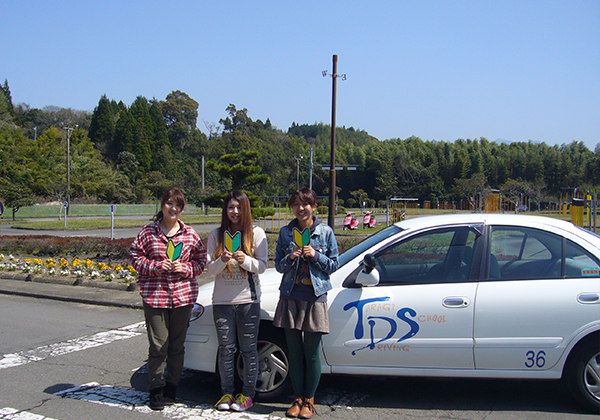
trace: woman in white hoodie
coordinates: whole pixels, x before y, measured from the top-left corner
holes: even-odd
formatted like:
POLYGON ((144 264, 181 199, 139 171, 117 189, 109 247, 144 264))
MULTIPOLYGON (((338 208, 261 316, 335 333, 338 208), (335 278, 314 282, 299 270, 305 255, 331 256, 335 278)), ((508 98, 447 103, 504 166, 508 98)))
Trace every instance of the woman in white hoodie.
POLYGON ((207 244, 207 271, 216 276, 213 297, 213 313, 219 343, 218 360, 221 388, 223 395, 215 406, 219 410, 244 411, 252 406, 258 373, 257 344, 260 316, 260 283, 258 275, 264 272, 267 266, 268 250, 265 232, 259 227, 252 225, 250 203, 247 195, 239 190, 228 193, 223 205, 221 226, 210 233, 207 244), (234 397, 234 360, 238 345, 244 362, 243 390, 234 397))

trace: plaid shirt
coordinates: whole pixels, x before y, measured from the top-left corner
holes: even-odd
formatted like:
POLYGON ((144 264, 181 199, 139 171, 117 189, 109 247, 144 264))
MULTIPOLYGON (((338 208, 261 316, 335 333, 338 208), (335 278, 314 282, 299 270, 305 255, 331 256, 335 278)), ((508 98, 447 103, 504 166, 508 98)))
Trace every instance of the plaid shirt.
POLYGON ((169 240, 161 230, 158 221, 143 227, 132 244, 130 250, 130 259, 139 276, 138 281, 142 298, 147 305, 154 308, 174 308, 194 304, 198 296, 198 284, 195 278, 203 272, 206 262, 206 249, 199 236, 193 228, 180 221, 180 230, 171 239, 174 245, 183 244, 179 260, 183 265, 183 273, 178 274, 161 272, 158 270, 163 260, 167 259, 166 251, 169 240))

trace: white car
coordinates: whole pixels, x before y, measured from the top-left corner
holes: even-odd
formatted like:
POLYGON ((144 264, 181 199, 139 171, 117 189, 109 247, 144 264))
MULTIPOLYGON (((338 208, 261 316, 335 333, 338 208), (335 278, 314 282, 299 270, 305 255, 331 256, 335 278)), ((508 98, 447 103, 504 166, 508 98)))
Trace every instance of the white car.
MULTIPOLYGON (((561 220, 537 216, 482 214, 421 217, 403 221, 382 230, 341 254, 339 268, 331 277, 333 288, 328 294, 330 334, 322 336, 322 357, 323 374, 536 379, 564 379, 576 399, 589 410, 600 412, 600 236, 561 220)), ((257 387, 260 396, 273 397, 287 391, 288 358, 283 330, 271 326, 279 295, 280 274, 270 268, 261 277, 262 290, 259 347, 260 371, 257 387)), ((213 283, 202 286, 187 337, 185 367, 215 373, 217 365, 217 343, 211 301, 213 283)), ((242 362, 238 357, 238 373, 242 362)))

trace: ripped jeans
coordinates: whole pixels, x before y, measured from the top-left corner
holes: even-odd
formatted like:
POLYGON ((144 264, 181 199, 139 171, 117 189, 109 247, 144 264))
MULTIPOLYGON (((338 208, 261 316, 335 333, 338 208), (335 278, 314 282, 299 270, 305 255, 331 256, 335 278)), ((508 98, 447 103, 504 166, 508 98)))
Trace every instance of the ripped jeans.
POLYGON ((254 398, 258 372, 257 342, 258 336, 260 313, 260 302, 247 304, 231 305, 213 305, 213 312, 219 346, 218 351, 218 366, 222 393, 235 395, 234 390, 235 356, 238 344, 243 361, 244 371, 242 395, 254 398))

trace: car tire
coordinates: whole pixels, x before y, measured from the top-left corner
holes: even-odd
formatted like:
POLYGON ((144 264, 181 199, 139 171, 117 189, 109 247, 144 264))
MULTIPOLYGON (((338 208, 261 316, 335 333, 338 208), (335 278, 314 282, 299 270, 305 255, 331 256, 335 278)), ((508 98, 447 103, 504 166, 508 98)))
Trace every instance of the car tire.
POLYGON ((587 409, 596 414, 600 413, 600 342, 597 336, 593 336, 586 342, 577 347, 570 356, 565 369, 565 376, 566 384, 576 401, 587 409))
MULTIPOLYGON (((257 343, 259 370, 256 388, 257 397, 264 401, 279 399, 288 395, 291 390, 291 384, 289 376, 289 364, 287 347, 283 331, 271 326, 261 325, 257 343)), ((237 379, 241 380, 243 373, 243 359, 238 352, 236 360, 236 373, 237 379)))

